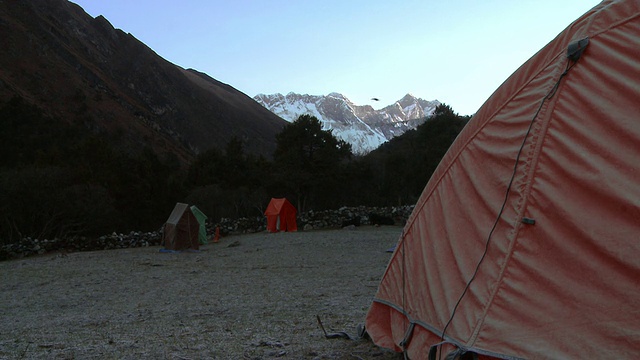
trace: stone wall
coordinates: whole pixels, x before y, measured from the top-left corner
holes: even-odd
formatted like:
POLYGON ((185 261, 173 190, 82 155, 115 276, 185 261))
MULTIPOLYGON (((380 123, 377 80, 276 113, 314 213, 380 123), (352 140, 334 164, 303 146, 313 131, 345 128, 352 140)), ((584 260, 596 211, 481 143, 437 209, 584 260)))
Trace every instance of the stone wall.
MULTIPOLYGON (((357 226, 364 225, 404 225, 415 206, 389 207, 343 207, 337 210, 314 211, 312 210, 304 213, 298 214, 297 219, 298 231, 304 231, 335 228, 339 228, 351 225, 357 226)), ((223 218, 217 223, 208 223, 207 228, 208 234, 213 234, 216 226, 220 227, 221 235, 252 233, 266 231, 266 217, 254 217, 252 218, 228 219, 223 218)))
POLYGON ((35 239, 28 237, 23 238, 20 242, 10 244, 6 244, 0 247, 0 260, 10 259, 42 254, 50 252, 58 252, 65 253, 79 251, 90 251, 153 246, 160 245, 162 237, 161 232, 130 232, 129 234, 115 233, 109 235, 105 235, 98 238, 77 237, 62 239, 58 238, 52 239, 35 239))
MULTIPOLYGON (((77 237, 66 239, 33 239, 27 236, 19 242, 0 246, 0 260, 4 260, 42 254, 50 252, 59 252, 64 253, 78 251, 91 251, 138 247, 155 246, 161 245, 162 234, 161 230, 153 232, 132 232, 128 234, 114 233, 97 238, 77 237)), ((348 226, 375 225, 404 225, 415 206, 390 207, 384 208, 360 206, 362 207, 344 207, 337 210, 314 211, 298 214, 298 231, 307 231, 324 229, 341 228, 348 226)), ((216 223, 209 221, 206 226, 209 237, 214 237, 215 229, 218 225, 222 236, 252 233, 266 231, 266 217, 255 217, 254 218, 222 219, 216 223)))

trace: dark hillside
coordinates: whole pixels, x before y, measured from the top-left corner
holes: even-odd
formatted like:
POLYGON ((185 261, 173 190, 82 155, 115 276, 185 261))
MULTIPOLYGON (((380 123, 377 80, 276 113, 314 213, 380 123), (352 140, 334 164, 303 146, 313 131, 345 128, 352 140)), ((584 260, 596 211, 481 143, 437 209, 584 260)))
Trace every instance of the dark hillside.
POLYGON ((112 145, 117 141, 104 134, 96 135, 80 124, 70 124, 62 120, 46 116, 36 107, 19 98, 15 97, 0 107, 0 155, 2 162, 0 169, 0 244, 17 241, 24 237, 30 237, 42 239, 62 238, 86 235, 96 236, 117 231, 148 229, 158 229, 177 199, 184 196, 183 182, 178 159, 170 156, 160 159, 148 146, 135 154, 127 153, 112 145))
POLYGON ((200 152, 225 148, 231 140, 241 141, 244 151, 252 156, 270 158, 276 147, 276 135, 287 123, 232 87, 193 70, 185 70, 163 59, 132 35, 116 29, 103 17, 92 18, 78 6, 65 0, 43 0, 15 1, 0 1, 0 159, 0 243, 14 242, 26 237, 40 238, 90 236, 133 230, 155 230, 163 223, 176 201, 184 201, 189 191, 184 182, 188 167, 200 152))
POLYGON ((92 18, 78 6, 65 0, 33 0, 29 1, 2 1, 0 5, 0 103, 4 103, 16 95, 41 109, 47 114, 75 123, 81 123, 96 133, 116 134, 120 145, 130 151, 138 151, 148 146, 160 153, 173 153, 185 163, 190 162, 194 154, 214 147, 223 148, 232 136, 243 139, 248 152, 270 157, 275 147, 275 136, 286 123, 244 94, 203 74, 181 68, 165 60, 133 36, 113 27, 103 16, 92 18))

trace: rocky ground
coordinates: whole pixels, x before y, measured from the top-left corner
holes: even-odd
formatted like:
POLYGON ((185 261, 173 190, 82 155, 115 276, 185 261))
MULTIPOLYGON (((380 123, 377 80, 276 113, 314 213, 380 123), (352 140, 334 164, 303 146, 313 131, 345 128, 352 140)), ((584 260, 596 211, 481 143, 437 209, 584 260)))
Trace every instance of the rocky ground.
POLYGON ((181 253, 162 253, 159 246, 87 252, 56 252, 22 259, 0 262, 0 359, 266 359, 402 359, 399 355, 377 347, 367 340, 326 339, 316 320, 319 315, 328 333, 343 331, 355 336, 357 326, 362 323, 390 256, 385 250, 394 245, 403 229, 397 226, 365 226, 349 229, 307 231, 271 234, 261 233, 224 237, 219 243, 204 245, 199 252, 181 253))

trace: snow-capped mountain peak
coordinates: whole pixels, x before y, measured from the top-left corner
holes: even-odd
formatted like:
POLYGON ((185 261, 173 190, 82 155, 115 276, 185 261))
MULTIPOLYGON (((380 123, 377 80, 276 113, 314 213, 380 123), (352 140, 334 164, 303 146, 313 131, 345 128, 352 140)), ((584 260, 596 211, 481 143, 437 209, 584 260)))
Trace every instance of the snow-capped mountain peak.
POLYGON ((332 130, 335 136, 351 144, 354 153, 359 154, 367 153, 394 137, 416 127, 435 111, 436 106, 440 104, 439 100, 427 101, 408 94, 393 104, 377 110, 368 105, 360 106, 355 104, 342 94, 333 92, 325 96, 291 93, 284 95, 278 93, 269 95, 259 94, 254 97, 256 101, 280 117, 290 122, 295 121, 300 115, 307 114, 314 116, 320 120, 324 130, 332 130))

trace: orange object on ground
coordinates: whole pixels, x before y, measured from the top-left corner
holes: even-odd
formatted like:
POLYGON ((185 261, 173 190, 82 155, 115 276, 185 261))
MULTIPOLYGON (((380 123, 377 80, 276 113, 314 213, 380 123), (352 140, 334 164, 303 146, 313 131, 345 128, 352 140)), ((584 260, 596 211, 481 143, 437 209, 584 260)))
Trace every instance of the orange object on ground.
POLYGON ((296 212, 297 214, 296 208, 285 198, 272 198, 266 209, 265 214, 267 218, 267 231, 271 232, 286 231, 297 231, 296 212))
POLYGON ((410 359, 426 359, 431 350, 444 360, 446 355, 478 354, 480 359, 569 359, 592 358, 627 359, 637 357, 640 349, 640 1, 604 1, 578 19, 509 77, 476 113, 457 138, 430 179, 404 229, 366 317, 366 330, 377 345, 406 352, 410 359))
POLYGON ((219 226, 216 226, 215 231, 215 233, 213 241, 214 243, 218 243, 219 241, 220 235, 220 231, 219 226))

